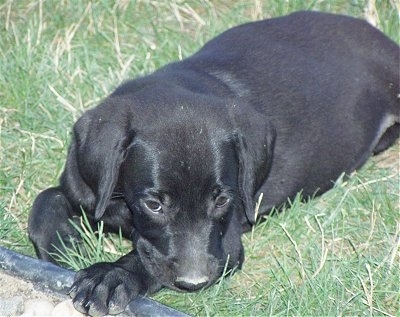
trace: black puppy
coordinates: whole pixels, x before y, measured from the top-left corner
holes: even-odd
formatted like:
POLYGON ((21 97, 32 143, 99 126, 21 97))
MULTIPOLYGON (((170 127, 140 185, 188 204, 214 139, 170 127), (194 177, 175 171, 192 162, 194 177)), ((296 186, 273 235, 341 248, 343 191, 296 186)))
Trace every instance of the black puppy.
POLYGON ((137 294, 152 293, 164 287, 186 291, 193 291, 212 285, 221 274, 225 265, 230 269, 241 267, 244 257, 240 234, 256 222, 255 202, 263 192, 259 215, 265 215, 274 206, 279 206, 300 191, 306 196, 324 193, 343 172, 350 173, 363 164, 370 155, 384 150, 399 137, 399 47, 380 32, 361 20, 343 16, 311 12, 299 12, 288 16, 242 25, 229 30, 209 42, 198 52, 185 60, 167 65, 151 75, 128 82, 119 87, 99 106, 83 114, 74 127, 74 134, 59 187, 44 190, 35 200, 29 221, 29 235, 40 258, 52 261, 48 253, 61 247, 57 234, 67 242, 77 234, 68 220, 81 215, 81 207, 85 210, 91 222, 103 221, 107 231, 116 232, 121 228, 123 235, 133 241, 135 249, 114 263, 99 263, 79 272, 71 291, 75 307, 82 312, 93 314, 118 313, 137 294))

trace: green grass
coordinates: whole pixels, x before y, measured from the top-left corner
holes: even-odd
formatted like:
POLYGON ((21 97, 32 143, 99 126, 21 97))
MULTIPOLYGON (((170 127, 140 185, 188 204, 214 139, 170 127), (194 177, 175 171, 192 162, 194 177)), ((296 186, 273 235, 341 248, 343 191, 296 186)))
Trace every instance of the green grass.
MULTIPOLYGON (((399 17, 394 1, 377 1, 370 11, 366 10, 373 1, 309 1, 301 0, 285 1, 273 0, 211 1, 203 0, 181 1, 74 1, 16 1, 2 0, 0 7, 0 244, 29 255, 34 253, 26 234, 28 212, 35 196, 43 189, 56 184, 63 167, 73 123, 84 110, 94 106, 123 80, 146 74, 170 61, 186 57, 219 32, 242 22, 285 14, 300 9, 314 9, 363 17, 366 12, 375 19, 379 28, 398 43, 400 42, 399 17)), ((375 158, 349 180, 338 184, 335 189, 316 199, 306 203, 297 200, 280 213, 268 218, 244 237, 246 260, 242 271, 204 291, 192 294, 180 294, 165 289, 153 298, 193 315, 264 315, 399 315, 400 268, 399 247, 400 236, 399 189, 399 144, 388 153, 388 159, 375 158)), ((115 248, 101 236, 87 241, 90 246, 87 254, 98 258, 100 251, 114 250, 106 253, 110 259, 121 251, 119 237, 114 238, 115 248)), ((79 248, 67 255, 66 261, 75 268, 89 264, 86 258, 79 258, 79 248)))

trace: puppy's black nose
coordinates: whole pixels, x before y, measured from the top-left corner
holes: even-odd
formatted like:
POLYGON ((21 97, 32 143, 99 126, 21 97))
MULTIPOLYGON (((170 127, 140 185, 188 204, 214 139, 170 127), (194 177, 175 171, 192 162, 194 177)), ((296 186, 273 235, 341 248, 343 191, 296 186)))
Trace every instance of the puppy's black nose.
POLYGON ((208 281, 208 278, 204 276, 205 277, 196 278, 192 278, 178 277, 175 282, 175 286, 182 290, 189 291, 195 291, 200 289, 207 285, 208 281))

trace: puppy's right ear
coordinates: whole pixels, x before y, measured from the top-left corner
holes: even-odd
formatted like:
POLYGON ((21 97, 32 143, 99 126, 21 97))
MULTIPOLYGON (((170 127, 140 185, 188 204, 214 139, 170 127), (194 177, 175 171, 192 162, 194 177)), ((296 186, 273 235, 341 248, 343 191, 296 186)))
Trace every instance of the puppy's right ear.
POLYGON ((113 107, 107 104, 103 104, 95 108, 86 112, 76 123, 74 127, 74 139, 70 149, 69 156, 76 156, 73 158, 68 158, 68 161, 73 160, 84 183, 89 186, 94 195, 94 214, 96 222, 102 217, 108 205, 117 182, 119 174, 119 170, 128 146, 132 141, 134 137, 134 133, 130 126, 130 121, 128 113, 123 113, 121 105, 116 105, 113 107))

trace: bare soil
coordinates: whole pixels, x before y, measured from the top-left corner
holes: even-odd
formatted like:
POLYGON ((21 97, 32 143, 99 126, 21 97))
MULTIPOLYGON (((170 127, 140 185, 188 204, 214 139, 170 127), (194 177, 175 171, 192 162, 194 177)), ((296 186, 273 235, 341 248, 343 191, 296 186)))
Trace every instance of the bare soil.
POLYGON ((24 297, 24 300, 33 299, 46 299, 55 304, 66 298, 62 297, 61 295, 53 294, 49 292, 42 291, 34 287, 32 283, 23 280, 12 276, 7 274, 2 270, 0 270, 0 298, 12 298, 18 296, 24 297))

